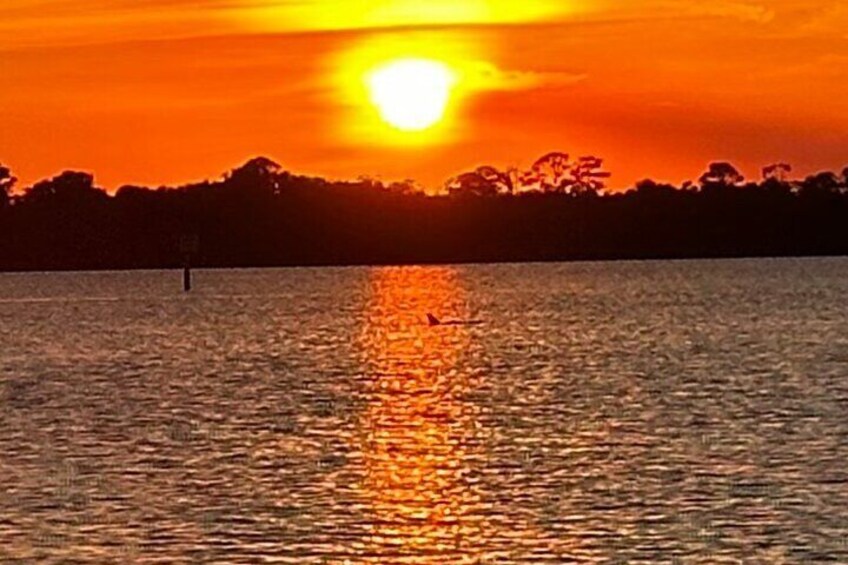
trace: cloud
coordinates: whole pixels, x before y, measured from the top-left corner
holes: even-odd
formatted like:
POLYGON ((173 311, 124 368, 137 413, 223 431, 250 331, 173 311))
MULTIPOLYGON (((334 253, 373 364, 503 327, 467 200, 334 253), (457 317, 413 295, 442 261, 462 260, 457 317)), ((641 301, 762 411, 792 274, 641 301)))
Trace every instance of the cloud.
POLYGON ((0 0, 0 49, 22 48, 28 45, 64 45, 86 43, 107 43, 130 40, 263 33, 309 33, 327 31, 377 30, 474 26, 479 27, 511 25, 554 25, 566 22, 579 25, 685 20, 707 23, 721 19, 766 27, 775 33, 812 35, 825 34, 843 38, 848 19, 848 5, 842 0, 648 0, 637 2, 622 2, 613 0, 396 0, 202 0, 0 0))
POLYGON ((556 20, 576 10, 574 3, 554 0, 426 0, 372 0, 361 2, 345 0, 169 0, 2 0, 0 7, 0 47, 49 44, 98 43, 132 39, 185 37, 227 33, 275 32, 281 33, 469 25, 506 24, 556 20))
POLYGON ((746 22, 762 24, 768 23, 774 20, 776 16, 776 11, 765 5, 731 1, 719 2, 714 1, 701 4, 694 5, 691 9, 694 14, 699 15, 730 18, 746 22))
POLYGON ((604 10, 596 12, 597 17, 613 16, 628 17, 640 20, 694 19, 698 20, 718 18, 731 19, 749 23, 765 24, 774 20, 777 14, 776 8, 785 0, 764 0, 760 2, 751 2, 736 0, 712 0, 708 2, 677 0, 651 0, 634 4, 607 5, 604 10))
POLYGON ((568 13, 569 2, 558 2, 551 0, 524 0, 517 2, 510 0, 426 0, 371 0, 367 2, 352 2, 348 0, 315 0, 298 2, 261 2, 245 3, 239 8, 258 25, 272 29, 294 28, 310 30, 380 28, 441 25, 508 23, 538 21, 568 13))
POLYGON ((562 71, 544 71, 505 69, 498 68, 493 62, 475 61, 463 69, 463 74, 470 79, 475 88, 482 90, 497 90, 506 91, 531 90, 544 87, 573 85, 586 79, 588 75, 584 73, 574 73, 562 71))
MULTIPOLYGON (((835 32, 840 34, 848 23, 848 5, 842 2, 830 2, 825 5, 819 6, 812 9, 807 9, 803 15, 798 18, 798 31, 804 35, 819 36, 835 32)), ((848 34, 842 37, 848 39, 848 34)))

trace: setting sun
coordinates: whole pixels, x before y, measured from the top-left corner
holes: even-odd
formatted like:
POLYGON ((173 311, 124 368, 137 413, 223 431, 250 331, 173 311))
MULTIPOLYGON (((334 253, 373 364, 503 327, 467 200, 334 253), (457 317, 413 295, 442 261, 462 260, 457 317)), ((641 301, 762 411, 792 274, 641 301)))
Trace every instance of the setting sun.
POLYGON ((366 77, 370 100, 377 108, 383 120, 399 130, 413 132, 427 129, 437 124, 444 116, 455 81, 454 73, 444 64, 435 60, 419 59, 403 59, 390 62, 376 69, 366 77))

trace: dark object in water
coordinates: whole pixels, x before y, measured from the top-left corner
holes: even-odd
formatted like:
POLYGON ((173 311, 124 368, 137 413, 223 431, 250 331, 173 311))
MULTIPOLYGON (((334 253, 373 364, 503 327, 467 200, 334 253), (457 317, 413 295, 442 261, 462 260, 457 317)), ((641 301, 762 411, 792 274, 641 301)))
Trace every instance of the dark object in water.
POLYGON ((427 318, 429 326, 455 326, 478 325, 482 324, 484 322, 481 320, 471 320, 465 321, 457 320, 441 321, 435 316, 431 313, 427 313, 427 318))

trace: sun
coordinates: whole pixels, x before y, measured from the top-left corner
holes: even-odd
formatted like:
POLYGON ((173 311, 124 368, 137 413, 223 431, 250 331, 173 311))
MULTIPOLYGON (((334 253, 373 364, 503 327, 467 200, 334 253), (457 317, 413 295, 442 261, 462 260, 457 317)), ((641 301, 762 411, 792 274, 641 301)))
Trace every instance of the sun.
POLYGON ((371 103, 376 107, 382 119, 396 129, 407 132, 414 132, 426 130, 438 124, 444 117, 456 79, 452 70, 445 64, 436 60, 424 59, 397 59, 381 65, 365 77, 371 103))

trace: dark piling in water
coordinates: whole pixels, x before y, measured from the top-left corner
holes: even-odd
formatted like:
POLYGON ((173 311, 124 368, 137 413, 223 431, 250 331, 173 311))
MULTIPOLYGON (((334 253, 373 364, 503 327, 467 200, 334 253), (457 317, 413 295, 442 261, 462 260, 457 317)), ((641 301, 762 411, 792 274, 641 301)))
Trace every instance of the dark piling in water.
POLYGON ((191 274, 191 269, 190 265, 186 264, 183 270, 183 284, 184 292, 190 292, 192 287, 191 274))
POLYGON ((195 234, 186 234, 180 237, 180 250, 183 256, 183 286, 184 292, 188 292, 192 290, 191 270, 192 258, 199 252, 199 237, 195 234))

